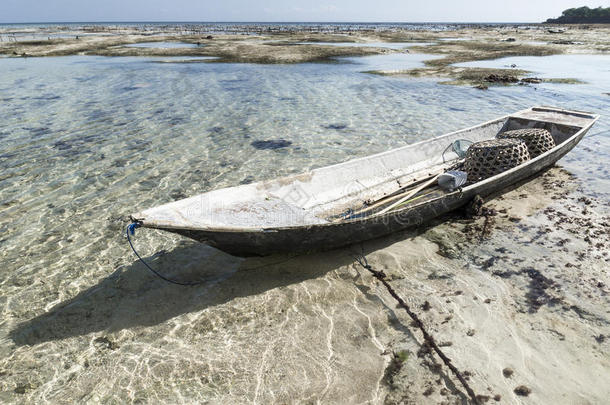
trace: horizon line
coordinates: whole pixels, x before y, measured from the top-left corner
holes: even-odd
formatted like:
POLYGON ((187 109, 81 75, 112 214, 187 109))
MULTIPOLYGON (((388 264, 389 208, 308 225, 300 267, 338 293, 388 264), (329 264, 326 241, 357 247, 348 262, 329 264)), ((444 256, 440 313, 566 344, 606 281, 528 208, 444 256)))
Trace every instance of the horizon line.
POLYGON ((176 20, 172 21, 168 20, 145 20, 103 21, 30 21, 8 22, 0 22, 0 24, 6 25, 13 24, 116 24, 118 23, 123 24, 134 23, 138 24, 151 23, 159 24, 157 23, 183 24, 187 23, 196 24, 290 24, 541 24, 545 22, 537 21, 278 21, 200 21, 176 20))

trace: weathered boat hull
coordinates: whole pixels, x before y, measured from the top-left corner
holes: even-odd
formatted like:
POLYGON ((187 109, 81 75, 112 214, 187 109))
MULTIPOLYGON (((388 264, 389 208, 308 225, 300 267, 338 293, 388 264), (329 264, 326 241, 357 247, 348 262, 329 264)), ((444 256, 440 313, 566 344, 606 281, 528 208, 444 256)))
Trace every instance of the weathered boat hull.
POLYGON ((399 231, 417 227, 433 219, 462 207, 477 195, 484 197, 498 192, 514 184, 536 175, 554 164, 579 142, 584 133, 568 148, 563 148, 530 165, 520 168, 512 174, 484 184, 476 184, 471 187, 445 195, 441 198, 416 207, 389 213, 383 216, 378 216, 330 224, 316 225, 295 229, 291 228, 277 229, 261 232, 211 232, 192 230, 169 230, 210 245, 231 254, 239 256, 266 255, 285 252, 298 252, 318 250, 329 250, 385 236, 399 231))
MULTIPOLYGON (((521 127, 563 125, 561 130, 571 131, 555 148, 519 166, 495 176, 468 186, 464 188, 406 208, 384 214, 312 225, 251 229, 187 229, 175 227, 150 226, 180 234, 215 247, 230 254, 241 256, 262 255, 285 252, 297 252, 332 249, 380 237, 399 231, 417 227, 430 220, 457 209, 466 204, 477 195, 482 197, 497 193, 515 184, 532 177, 553 165, 562 157, 576 146, 596 120, 598 116, 587 116, 591 119, 582 119, 582 126, 574 126, 567 122, 557 124, 551 117, 549 121, 532 119, 528 119, 526 114, 513 116, 503 124, 505 130, 509 125, 521 127)), ((543 110, 530 109, 544 118, 543 110)), ((562 111, 550 109, 551 112, 562 111)), ((576 115, 582 113, 570 112, 576 115)))

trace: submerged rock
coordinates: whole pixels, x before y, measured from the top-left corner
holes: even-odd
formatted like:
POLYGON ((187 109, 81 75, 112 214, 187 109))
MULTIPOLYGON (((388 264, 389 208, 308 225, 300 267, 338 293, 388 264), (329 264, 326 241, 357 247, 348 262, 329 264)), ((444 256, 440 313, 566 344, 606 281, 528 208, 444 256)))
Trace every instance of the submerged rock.
POLYGON ((115 350, 119 348, 119 345, 115 342, 111 340, 107 337, 106 336, 102 336, 95 339, 94 339, 93 343, 102 349, 106 349, 115 350))
POLYGON ((521 82, 524 83, 535 84, 542 83, 543 80, 539 78, 533 77, 528 77, 530 78, 525 78, 521 79, 521 82))
POLYGON ((497 83, 514 83, 519 81, 520 80, 516 77, 511 75, 504 75, 493 74, 486 76, 484 80, 488 82, 497 83))
POLYGON ((520 385, 514 389, 515 394, 519 395, 520 396, 527 396, 531 393, 531 389, 526 386, 522 385, 520 385))
POLYGON ((322 127, 326 129, 338 130, 342 130, 347 128, 347 125, 345 124, 330 124, 322 127))
POLYGON ((35 388, 29 383, 19 383, 14 390, 14 393, 24 395, 22 394, 26 394, 29 390, 31 390, 35 388))
POLYGON ((567 45, 573 45, 577 44, 576 42, 568 40, 555 40, 557 41, 552 41, 552 44, 567 45))

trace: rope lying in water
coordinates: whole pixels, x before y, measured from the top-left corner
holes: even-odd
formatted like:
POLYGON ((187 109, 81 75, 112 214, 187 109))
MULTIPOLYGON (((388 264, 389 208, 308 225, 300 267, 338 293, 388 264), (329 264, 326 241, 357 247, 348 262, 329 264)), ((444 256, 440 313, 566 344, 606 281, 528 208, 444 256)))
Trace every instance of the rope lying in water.
POLYGON ((444 354, 431 335, 427 331, 423 323, 414 312, 413 313, 408 305, 396 292, 391 285, 387 282, 385 272, 374 270, 368 263, 366 258, 363 254, 359 257, 355 257, 355 260, 364 268, 373 274, 386 288, 389 293, 408 314, 422 333, 426 344, 434 350, 444 363, 455 375, 470 397, 474 404, 478 404, 480 403, 474 391, 456 367, 452 364, 450 359, 444 354))
POLYGON ((133 222, 127 226, 126 233, 127 239, 131 248, 142 264, 150 270, 153 274, 167 282, 178 285, 185 286, 193 286, 198 285, 203 283, 203 281, 195 282, 183 282, 170 279, 164 276, 155 270, 147 263, 144 260, 138 253, 135 249, 131 240, 130 235, 132 236, 135 235, 135 229, 142 225, 138 222, 133 222))

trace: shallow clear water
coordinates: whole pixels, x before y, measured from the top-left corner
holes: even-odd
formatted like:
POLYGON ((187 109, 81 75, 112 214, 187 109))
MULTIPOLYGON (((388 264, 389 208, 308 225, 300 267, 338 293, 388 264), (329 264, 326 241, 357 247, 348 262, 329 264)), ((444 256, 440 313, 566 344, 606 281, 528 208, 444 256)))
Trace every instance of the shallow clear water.
MULTIPOLYGON (((493 60, 486 60, 461 63, 455 66, 472 67, 505 68, 512 67, 533 72, 533 75, 543 78, 574 78, 586 82, 585 85, 573 86, 569 89, 576 93, 588 93, 592 94, 606 92, 610 87, 610 55, 566 54, 568 55, 555 55, 542 57, 530 56, 510 57, 493 60)), ((601 109, 604 104, 602 100, 601 109)))
POLYGON ((206 45, 201 45, 189 43, 181 42, 140 42, 142 43, 129 44, 124 46, 128 47, 147 48, 172 49, 170 48, 195 48, 206 45))
POLYGON ((352 47, 375 47, 393 49, 402 49, 414 46, 421 46, 428 45, 431 43, 417 42, 391 43, 387 42, 372 42, 366 43, 344 42, 299 42, 296 44, 307 45, 325 45, 329 46, 352 47))
MULTIPOLYGON (((404 54, 339 59, 339 63, 284 65, 197 63, 151 63, 162 59, 80 56, 0 60, 0 165, 0 279, 2 315, 0 355, 27 371, 31 356, 45 359, 38 376, 48 401, 67 395, 61 388, 70 368, 83 363, 80 351, 96 352, 96 337, 108 328, 129 341, 120 349, 116 365, 94 365, 119 379, 121 390, 101 384, 94 391, 119 400, 159 386, 173 394, 173 384, 158 383, 155 370, 170 359, 178 371, 192 354, 201 374, 227 375, 249 376, 245 369, 212 371, 202 365, 222 365, 234 353, 234 366, 241 356, 230 344, 222 356, 194 354, 179 334, 207 333, 234 313, 243 315, 238 333, 214 342, 221 347, 227 339, 246 342, 258 333, 244 314, 257 312, 235 296, 260 294, 263 298, 285 276, 272 273, 266 282, 240 275, 253 290, 215 301, 217 310, 228 312, 211 321, 203 315, 193 329, 189 316, 209 310, 201 302, 213 290, 214 282, 233 276, 243 261, 168 235, 151 231, 138 232, 136 243, 142 254, 158 264, 163 262, 162 248, 176 252, 164 269, 180 274, 201 263, 208 263, 206 274, 198 274, 210 282, 181 300, 163 282, 158 283, 137 265, 123 238, 126 214, 216 188, 285 175, 401 146, 485 121, 533 105, 551 105, 603 114, 588 138, 560 162, 580 182, 587 193, 608 198, 610 186, 606 168, 610 162, 610 134, 595 135, 610 129, 610 88, 610 73, 599 57, 575 56, 574 64, 560 64, 555 57, 535 59, 536 66, 543 75, 576 77, 590 82, 585 85, 546 84, 533 86, 495 87, 487 91, 436 84, 435 80, 383 77, 360 72, 372 69, 403 69, 418 66, 425 56, 404 54), (284 139, 292 144, 278 149, 257 150, 255 141, 284 139), (74 319, 65 314, 74 309, 84 312, 74 319), (181 356, 163 351, 166 343, 181 356), (73 360, 53 362, 56 355, 73 360), (51 318, 40 316, 50 310, 51 318)), ((305 261, 304 273, 293 283, 325 273, 305 261)), ((319 280, 319 302, 327 301, 326 280, 319 280)), ((182 385, 175 390, 188 398, 200 398, 182 385)), ((530 58, 515 58, 519 67, 527 68, 530 58)), ((317 320, 331 319, 321 305, 317 320)), ((480 65, 509 64, 510 59, 480 65)), ((339 261, 328 255, 329 268, 339 261)), ((281 301, 292 306, 289 293, 281 301)), ((187 381, 188 376, 177 375, 175 381, 187 381)), ((227 387, 215 387, 216 396, 227 387)), ((318 312, 318 303, 307 307, 318 312)), ((306 287, 300 295, 312 295, 306 287)))
MULTIPOLYGON (((216 188, 288 174, 378 152, 471 125, 536 104, 553 105, 601 113, 603 117, 592 132, 609 128, 610 96, 602 94, 610 82, 609 64, 600 64, 602 56, 564 56, 571 64, 558 64, 559 57, 510 59, 470 64, 500 66, 511 63, 527 69, 530 60, 539 69, 557 67, 557 71, 540 71, 543 76, 569 75, 590 82, 586 85, 547 84, 534 86, 495 88, 485 92, 469 88, 438 85, 434 80, 382 77, 359 72, 372 69, 395 69, 416 67, 426 55, 397 54, 343 59, 337 64, 268 65, 201 63, 150 63, 164 59, 86 57, 80 56, 50 58, 2 59, 0 115, 6 117, 0 130, 1 204, 2 256, 8 267, 1 275, 6 279, 19 273, 59 275, 75 257, 99 261, 124 256, 125 250, 118 237, 123 222, 112 220, 137 210, 216 188), (293 144, 276 150, 257 150, 253 141, 285 139, 293 144)), ((561 162, 572 170, 585 173, 589 162, 608 162, 607 137, 590 138, 561 162), (595 158, 584 147, 598 145, 595 158)), ((99 278, 113 269, 101 267, 95 271, 99 278)))
POLYGON ((446 38, 441 38, 438 40, 443 41, 472 41, 473 39, 474 38, 466 37, 450 37, 446 38))
POLYGON ((371 71, 395 71, 412 69, 425 66, 422 62, 442 57, 437 55, 430 55, 415 53, 392 53, 394 54, 377 55, 354 57, 342 57, 334 58, 339 62, 352 64, 354 71, 362 72, 371 71))
POLYGON ((536 45, 546 45, 549 43, 545 41, 524 41, 525 44, 536 45))

